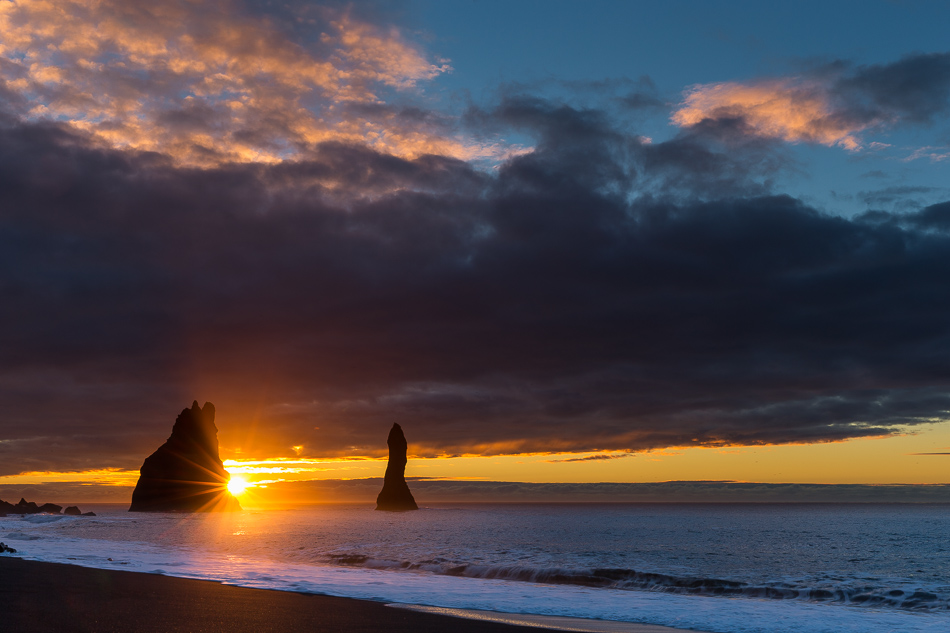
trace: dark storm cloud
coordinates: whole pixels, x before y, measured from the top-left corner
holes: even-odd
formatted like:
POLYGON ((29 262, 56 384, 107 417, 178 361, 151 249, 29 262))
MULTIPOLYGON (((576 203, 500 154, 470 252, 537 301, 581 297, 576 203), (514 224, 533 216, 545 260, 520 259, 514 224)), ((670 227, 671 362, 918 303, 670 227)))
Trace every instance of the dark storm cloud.
POLYGON ((769 179, 781 169, 789 167, 789 158, 773 143, 756 139, 744 139, 738 143, 721 129, 729 122, 705 122, 681 133, 668 141, 654 144, 649 139, 623 130, 605 109, 583 107, 526 93, 509 91, 503 97, 497 107, 488 111, 472 107, 466 119, 473 127, 492 130, 513 129, 535 137, 534 152, 509 160, 501 185, 517 182, 518 187, 548 191, 573 185, 602 194, 619 196, 636 195, 642 197, 658 195, 666 199, 682 195, 691 200, 714 198, 761 195, 769 191, 769 179))
POLYGON ((868 209, 879 210, 885 209, 896 212, 914 212, 926 207, 928 203, 946 197, 948 189, 941 187, 918 186, 892 186, 869 191, 861 191, 857 193, 857 198, 866 205, 868 209))
POLYGON ((930 123, 938 116, 945 115, 950 107, 950 52, 910 55, 889 64, 859 66, 837 83, 833 91, 846 101, 845 111, 852 117, 868 120, 897 118, 916 123, 930 123))
POLYGON ((623 107, 635 110, 656 110, 669 108, 670 103, 661 97, 653 80, 648 75, 644 75, 639 78, 635 85, 629 87, 619 99, 623 107))
POLYGON ((506 82, 499 87, 498 94, 499 98, 518 96, 549 96, 554 93, 568 99, 575 108, 596 99, 597 108, 610 108, 627 115, 635 114, 654 113, 670 109, 675 99, 661 95, 653 79, 647 75, 642 75, 636 80, 627 77, 600 79, 568 80, 550 77, 545 79, 528 82, 506 82))
POLYGON ((491 109, 472 110, 467 123, 485 130, 514 129, 535 139, 534 149, 486 173, 454 158, 426 155, 411 161, 350 144, 326 143, 294 162, 195 169, 174 166, 160 155, 113 151, 55 124, 7 124, 0 128, 0 326, 1 475, 27 470, 137 466, 167 435, 176 413, 195 398, 215 402, 223 445, 258 455, 287 455, 299 444, 307 455, 382 454, 386 429, 399 421, 417 454, 637 450, 670 446, 820 442, 878 435, 945 418, 950 408, 950 235, 945 202, 904 216, 880 212, 852 220, 827 216, 788 196, 770 194, 769 179, 783 159, 764 144, 726 145, 713 136, 688 131, 666 143, 650 143, 618 126, 606 111, 513 94, 491 109))
POLYGON ((916 214, 907 216, 907 220, 911 223, 919 227, 939 230, 944 231, 950 231, 950 202, 935 204, 927 207, 916 214))

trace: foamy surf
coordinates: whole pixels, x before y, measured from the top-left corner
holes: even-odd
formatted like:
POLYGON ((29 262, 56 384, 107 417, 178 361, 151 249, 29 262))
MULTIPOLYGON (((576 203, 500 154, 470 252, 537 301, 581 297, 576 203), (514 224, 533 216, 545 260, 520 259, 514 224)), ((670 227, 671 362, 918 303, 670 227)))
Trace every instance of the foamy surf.
MULTIPOLYGON (((509 508, 419 513, 415 517, 383 516, 359 509, 331 509, 278 513, 244 513, 236 516, 130 515, 123 512, 104 512, 96 518, 75 517, 46 522, 10 517, 0 518, 0 538, 13 545, 25 559, 217 581, 239 586, 339 596, 449 610, 458 616, 518 619, 543 627, 550 617, 579 619, 588 627, 650 625, 716 633, 867 633, 871 632, 944 633, 950 629, 950 610, 913 611, 886 606, 849 606, 796 599, 697 595, 655 590, 562 583, 444 573, 408 566, 365 566, 377 560, 417 557, 424 551, 438 549, 457 557, 467 557, 472 566, 487 555, 484 549, 471 548, 471 542, 489 538, 489 526, 519 524, 519 511, 509 508), (342 548, 361 549, 376 555, 359 564, 333 565, 322 561, 342 548)), ((517 557, 528 568, 551 569, 540 564, 591 558, 581 546, 591 546, 590 535, 581 531, 572 536, 576 549, 566 554, 535 536, 536 552, 499 546, 497 556, 517 557)), ((544 515, 570 524, 569 509, 552 509, 544 515)), ((947 591, 950 587, 930 581, 934 591, 947 591)), ((601 531, 606 521, 586 521, 601 531)), ((489 568, 501 561, 489 559, 480 562, 489 568)), ((586 508, 585 517, 597 512, 596 508, 586 508)), ((674 542, 680 537, 669 533, 665 538, 674 542)), ((493 538, 505 538, 495 527, 493 538)), ((847 582, 868 582, 857 576, 847 582)))

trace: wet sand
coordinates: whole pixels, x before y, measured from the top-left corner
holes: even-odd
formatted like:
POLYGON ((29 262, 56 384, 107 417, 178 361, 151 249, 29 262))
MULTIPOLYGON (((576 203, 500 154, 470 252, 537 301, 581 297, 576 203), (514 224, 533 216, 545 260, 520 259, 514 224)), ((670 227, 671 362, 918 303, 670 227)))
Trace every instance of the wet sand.
POLYGON ((381 602, 229 586, 214 582, 30 561, 4 555, 0 557, 0 630, 27 633, 288 633, 340 632, 431 633, 446 631, 457 633, 521 633, 532 630, 614 631, 632 633, 672 633, 675 629, 623 623, 602 623, 610 628, 602 629, 596 621, 449 610, 390 608, 381 602))

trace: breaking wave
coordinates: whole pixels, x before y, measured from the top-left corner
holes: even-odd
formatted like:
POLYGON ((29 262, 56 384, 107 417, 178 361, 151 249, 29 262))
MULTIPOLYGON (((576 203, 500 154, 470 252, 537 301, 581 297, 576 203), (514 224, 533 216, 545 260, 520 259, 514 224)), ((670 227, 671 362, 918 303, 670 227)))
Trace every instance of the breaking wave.
POLYGON ((598 568, 587 570, 573 570, 558 568, 534 568, 512 565, 455 564, 442 558, 416 562, 384 560, 360 554, 331 554, 326 562, 336 565, 380 569, 425 572, 442 575, 550 584, 712 596, 725 596, 833 603, 856 606, 882 607, 921 611, 950 610, 950 586, 912 589, 875 584, 836 584, 832 582, 821 586, 808 586, 793 581, 759 585, 719 578, 681 577, 672 575, 619 568, 598 568))

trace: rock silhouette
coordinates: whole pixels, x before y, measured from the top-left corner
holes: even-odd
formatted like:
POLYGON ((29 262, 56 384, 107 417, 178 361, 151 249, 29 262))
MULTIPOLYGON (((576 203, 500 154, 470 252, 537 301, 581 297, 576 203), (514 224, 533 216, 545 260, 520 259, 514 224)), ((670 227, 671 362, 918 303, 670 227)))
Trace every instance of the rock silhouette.
POLYGON ((389 459, 385 475, 383 488, 378 496, 376 510, 389 511, 401 511, 418 510, 418 507, 410 491, 405 479, 405 469, 407 462, 407 442, 399 424, 394 424, 389 434, 387 441, 389 449, 389 459))
MULTIPOLYGON (((48 514, 61 514, 62 506, 51 503, 46 503, 39 505, 34 502, 27 502, 23 497, 16 505, 0 500, 0 518, 9 514, 18 514, 22 515, 43 513, 48 514)), ((73 506, 66 509, 62 514, 69 515, 74 514, 88 516, 95 516, 95 514, 90 512, 82 514, 77 507, 73 506), (75 513, 70 511, 75 509, 75 513)))
POLYGON ((207 403, 202 407, 195 401, 190 409, 184 409, 178 417, 168 440, 145 460, 140 470, 140 477, 134 490, 129 511, 180 512, 221 511, 241 510, 240 505, 226 489, 230 476, 224 468, 218 452, 217 429, 214 423, 215 410, 213 404, 207 403))
POLYGON ((34 502, 27 502, 24 498, 20 498, 22 499, 16 504, 15 508, 15 512, 23 514, 29 514, 38 513, 41 511, 38 505, 34 502))

